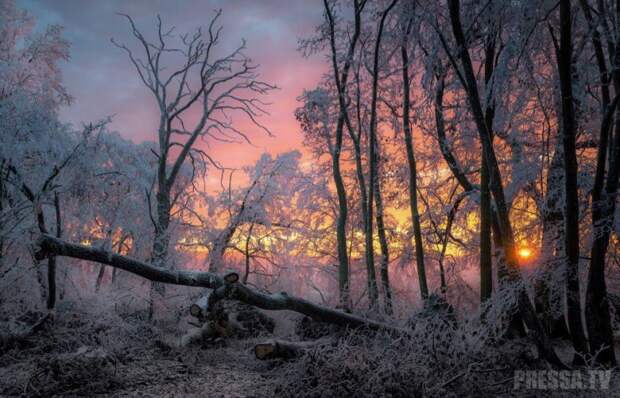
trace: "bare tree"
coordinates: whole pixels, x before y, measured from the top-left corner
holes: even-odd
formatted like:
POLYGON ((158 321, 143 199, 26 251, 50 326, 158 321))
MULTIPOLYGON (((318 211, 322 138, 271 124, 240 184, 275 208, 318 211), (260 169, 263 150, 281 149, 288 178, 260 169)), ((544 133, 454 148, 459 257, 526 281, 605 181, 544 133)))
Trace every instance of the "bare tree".
MULTIPOLYGON (((489 173, 489 189, 493 197, 497 216, 493 223, 498 225, 494 228, 501 239, 502 249, 507 265, 507 280, 516 282, 521 279, 514 235, 508 212, 509 209, 502 183, 502 179, 498 161, 491 139, 491 135, 487 126, 471 58, 468 48, 466 38, 461 21, 459 0, 448 0, 449 15, 452 31, 458 50, 456 60, 447 45, 446 38, 439 32, 444 47, 467 95, 468 102, 483 149, 483 154, 489 173), (462 74, 459 64, 462 68, 462 74)), ((518 294, 518 305, 520 314, 528 326, 544 356, 549 361, 558 365, 562 363, 550 343, 548 336, 536 314, 524 287, 520 287, 518 294)))
POLYGON ((594 184, 592 191, 592 227, 593 239, 586 297, 586 315, 590 348, 590 352, 598 362, 608 365, 615 365, 617 362, 615 354, 609 302, 605 277, 605 262, 615 215, 620 167, 620 112, 617 108, 620 96, 620 71, 616 66, 620 60, 620 43, 616 35, 614 41, 609 33, 608 17, 615 21, 614 31, 619 21, 620 5, 616 3, 615 15, 610 16, 611 6, 601 0, 597 2, 599 24, 595 24, 588 0, 580 0, 580 4, 591 31, 591 39, 599 72, 603 119, 601 123, 594 184), (609 60, 606 60, 601 36, 606 37, 609 60), (609 87, 612 82, 616 96, 612 102, 609 87), (611 66, 611 74, 608 68, 608 62, 611 66), (612 120, 615 114, 615 125, 612 120), (614 125, 613 134, 611 128, 614 125))
MULTIPOLYGON (((87 137, 96 129, 101 129, 106 124, 102 123, 95 126, 91 124, 85 127, 84 134, 84 140, 79 142, 66 156, 59 164, 54 166, 44 181, 41 187, 37 190, 33 188, 24 180, 16 167, 10 164, 7 167, 9 175, 12 174, 14 178, 10 180, 32 205, 37 226, 40 233, 46 234, 50 233, 46 220, 44 209, 45 201, 46 197, 53 193, 53 201, 55 220, 55 237, 60 238, 62 234, 62 223, 59 197, 55 181, 65 167, 75 158, 87 137)), ((41 288, 43 298, 47 297, 46 302, 47 309, 51 310, 54 309, 56 301, 56 256, 49 256, 47 263, 47 288, 46 290, 40 270, 37 274, 41 288)))
POLYGON ((234 126, 233 116, 246 117, 252 125, 268 134, 271 132, 259 122, 258 117, 266 113, 265 104, 260 98, 276 87, 259 79, 256 66, 245 54, 245 41, 226 55, 218 55, 222 28, 218 23, 221 13, 220 9, 211 20, 206 33, 199 29, 192 34, 175 35, 174 28, 164 30, 161 18, 157 18, 156 41, 149 41, 137 27, 133 19, 126 14, 132 33, 140 47, 140 55, 124 44, 112 42, 125 51, 136 70, 140 79, 156 99, 159 110, 157 166, 156 216, 153 220, 155 233, 152 251, 152 260, 155 265, 162 266, 166 263, 170 238, 171 211, 183 188, 175 185, 180 172, 187 160, 202 160, 206 163, 213 163, 212 157, 197 147, 198 138, 225 141, 249 140, 248 134, 234 126), (183 59, 180 66, 172 66, 179 57, 183 59), (190 117, 191 112, 198 112, 198 118, 190 117))
POLYGON ((561 0, 560 5, 560 44, 555 42, 557 63, 560 81, 561 101, 562 138, 563 146, 565 182, 565 219, 566 231, 565 236, 567 291, 567 309, 569 326, 575 352, 574 363, 582 363, 584 356, 587 352, 587 345, 581 318, 581 311, 579 281, 579 202, 577 182, 577 174, 578 168, 576 150, 576 131, 574 102, 572 84, 572 55, 573 51, 572 38, 572 32, 571 5, 570 0, 561 0))
POLYGON ((374 307, 377 303, 378 295, 374 257, 374 252, 372 230, 372 223, 369 223, 368 214, 368 198, 369 194, 367 186, 363 163, 362 146, 362 137, 365 137, 364 131, 362 113, 362 88, 361 67, 363 63, 362 59, 364 51, 364 43, 362 43, 359 53, 359 59, 354 69, 355 87, 355 117, 357 130, 353 128, 350 118, 346 118, 348 132, 353 144, 356 173, 360 195, 360 209, 363 222, 364 232, 364 250, 367 273, 367 287, 370 307, 374 307))
MULTIPOLYGON (((412 8, 406 22, 400 49, 402 66, 403 96, 403 114, 402 119, 409 172, 409 201, 413 230, 419 285, 422 299, 427 299, 429 294, 428 290, 425 265, 424 260, 424 250, 421 230, 417 196, 417 168, 414 149, 411 127, 410 110, 411 105, 410 96, 411 85, 410 82, 409 39, 414 21, 413 14, 412 8)), ((444 281, 442 272, 442 283, 444 281)))
MULTIPOLYGON (((484 152, 481 156, 480 189, 480 289, 481 301, 487 300, 492 294, 492 256, 491 223, 492 225, 491 195, 489 189, 489 172, 484 152)), ((486 34, 486 39, 484 57, 484 79, 487 96, 491 100, 487 101, 484 113, 484 118, 490 135, 490 139, 493 140, 493 121, 495 114, 495 107, 492 93, 494 68, 496 59, 496 32, 493 31, 486 34)))
POLYGON ((342 69, 338 63, 338 53, 336 45, 336 23, 333 6, 329 0, 323 0, 324 9, 327 22, 333 74, 338 95, 339 113, 335 134, 335 140, 332 151, 332 165, 334 181, 337 191, 339 210, 337 226, 337 238, 339 269, 339 284, 341 305, 346 308, 350 307, 349 286, 349 264, 346 239, 346 228, 348 208, 345 188, 340 167, 340 158, 342 147, 344 123, 348 117, 347 86, 350 70, 361 28, 361 14, 367 0, 354 0, 354 30, 342 69))
POLYGON ((368 219, 367 223, 372 227, 373 197, 376 198, 376 208, 377 212, 376 216, 377 226, 381 250, 381 262, 380 271, 382 287, 386 312, 391 312, 392 302, 388 271, 389 259, 389 247, 387 240, 384 222, 384 216, 383 201, 381 193, 379 170, 379 151, 377 139, 377 103, 380 62, 381 42, 387 16, 394 7, 398 0, 392 0, 385 9, 381 11, 381 15, 375 40, 375 45, 373 57, 372 78, 371 109, 368 146, 369 150, 368 158, 370 165, 369 180, 371 189, 368 198, 368 219))

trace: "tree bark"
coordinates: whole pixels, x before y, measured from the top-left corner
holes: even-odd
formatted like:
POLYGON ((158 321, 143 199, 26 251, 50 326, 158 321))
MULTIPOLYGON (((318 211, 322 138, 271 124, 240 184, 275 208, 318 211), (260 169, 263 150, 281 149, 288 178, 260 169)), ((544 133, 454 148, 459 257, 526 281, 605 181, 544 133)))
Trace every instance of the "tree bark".
MULTIPOLYGON (((157 217, 154 229, 154 237, 152 251, 152 261, 155 266, 163 266, 166 262, 168 256, 169 236, 169 228, 171 205, 170 196, 170 192, 166 175, 166 166, 167 158, 163 156, 159 158, 158 181, 158 190, 156 194, 156 207, 157 217)), ((155 282, 151 284, 149 292, 149 304, 148 313, 149 319, 153 318, 155 309, 154 308, 157 300, 164 297, 165 293, 165 286, 155 282)))
MULTIPOLYGON (((380 159, 377 138, 377 102, 378 94, 379 62, 381 47, 381 42, 386 18, 389 13, 396 4, 397 0, 393 0, 382 12, 375 41, 375 45, 373 58, 372 81, 371 108, 369 136, 369 153, 368 157, 370 165, 369 181, 371 192, 376 196, 377 206, 376 204, 377 215, 376 216, 382 256, 381 261, 381 278, 386 312, 391 312, 391 292, 389 284, 388 266, 389 264, 389 252, 383 219, 383 207, 381 195, 380 179, 378 165, 380 159)), ((369 194, 368 211, 368 224, 372 225, 373 194, 369 194)))
MULTIPOLYGON (((47 278, 48 282, 48 288, 47 309, 50 310, 54 309, 56 301, 56 261, 57 261, 55 256, 53 256, 48 259, 48 274, 47 278)), ((54 204, 56 224, 56 237, 61 239, 62 233, 62 223, 60 206, 59 197, 57 191, 54 194, 54 204)))
POLYGON ((401 50, 403 89, 403 128, 409 173, 409 201, 413 230, 419 285, 421 297, 424 301, 429 296, 424 259, 424 255, 417 195, 417 169, 414 150, 410 119, 410 85, 409 68, 408 39, 413 21, 410 17, 400 50, 401 50))
POLYGON ((337 249, 339 262, 338 275, 340 298, 340 302, 343 308, 350 308, 349 281, 349 261, 347 251, 346 225, 348 216, 348 209, 346 193, 340 167, 340 156, 342 145, 342 121, 339 120, 336 131, 336 143, 332 160, 333 175, 337 193, 338 203, 337 238, 337 249))
MULTIPOLYGON (((617 363, 614 347, 613 332, 605 276, 605 260, 611 231, 614 221, 620 162, 620 112, 617 108, 620 89, 620 70, 613 68, 612 77, 616 97, 610 105, 609 76, 600 34, 594 23, 587 0, 580 0, 581 6, 592 31, 592 41, 598 66, 603 104, 602 112, 604 116, 601 126, 594 184, 592 191, 592 220, 593 240, 586 295, 586 315, 591 354, 598 363, 614 367, 617 363), (616 119, 613 139, 610 139, 613 112, 616 119), (606 159, 608 150, 610 155, 608 173, 605 181, 606 159)), ((608 43, 612 65, 618 65, 620 54, 617 43, 608 43)), ((606 24, 607 10, 603 2, 599 2, 600 19, 606 24)), ((616 4, 616 14, 620 13, 616 4)))
POLYGON ((153 244, 152 255, 153 263, 156 265, 160 263, 164 264, 167 260, 169 240, 168 231, 170 220, 170 213, 171 209, 170 198, 170 193, 167 182, 165 180, 165 170, 164 172, 164 181, 159 182, 158 192, 156 193, 157 209, 157 224, 155 227, 155 235, 153 244))
MULTIPOLYGON (((481 302, 485 301, 491 297, 493 285, 492 266, 491 216, 491 195, 489 189, 489 172, 484 153, 481 154, 480 191, 480 293, 481 302)), ((492 139, 493 139, 493 123, 495 112, 494 101, 492 95, 492 80, 495 63, 495 33, 491 33, 485 46, 484 73, 485 85, 487 92, 487 98, 491 98, 487 102, 485 112, 485 122, 492 139)))
POLYGON ((361 91, 359 73, 359 69, 362 63, 361 60, 355 70, 356 90, 356 112, 358 132, 356 134, 348 117, 345 119, 350 137, 353 143, 355 160, 356 172, 360 194, 360 206, 364 227, 364 250, 367 273, 367 287, 368 291, 370 308, 375 308, 378 298, 378 293, 374 257, 374 252, 372 230, 372 224, 369 224, 368 209, 368 196, 367 188, 362 161, 362 150, 361 146, 362 132, 361 99, 361 91))
POLYGON ((245 266, 245 270, 242 282, 246 285, 250 272, 250 266, 251 258, 250 249, 250 245, 253 229, 256 223, 252 222, 250 225, 245 242, 244 254, 245 266))
POLYGON ((377 228, 381 251, 381 256, 380 271, 385 310, 387 314, 392 314, 392 296, 389 278, 389 264, 390 260, 389 255, 389 248, 384 220, 384 210, 381 192, 381 185, 379 181, 374 185, 376 190, 375 194, 376 198, 376 208, 377 212, 376 216, 377 228))
MULTIPOLYGON (((562 310, 559 316, 552 310, 550 300, 551 287, 549 283, 549 278, 558 268, 560 260, 564 257, 565 252, 564 245, 564 232, 563 195, 564 175, 562 142, 558 140, 555 150, 548 169, 546 182, 547 190, 545 197, 545 204, 542 217, 542 250, 540 276, 535 285, 535 302, 536 308, 545 328, 552 337, 570 338, 570 334, 566 326, 564 311, 564 304, 560 303, 562 310)), ((564 297, 565 286, 560 286, 561 294, 556 294, 556 297, 564 297)))
POLYGON ((567 294, 567 307, 568 321, 572 340, 575 351, 574 363, 582 364, 588 350, 581 318, 581 311, 579 281, 579 202, 577 177, 578 167, 575 143, 576 137, 572 84, 572 31, 571 4, 570 0, 560 0, 560 43, 557 55, 557 62, 560 81, 562 120, 562 136, 564 160, 565 204, 565 235, 567 294))
MULTIPOLYGON (((8 169, 5 173, 5 166, 6 160, 1 158, 0 167, 0 214, 4 213, 4 206, 5 198, 8 196, 7 193, 5 180, 8 176, 8 169)), ((4 234, 0 229, 0 271, 2 271, 4 266, 4 246, 5 248, 4 239, 4 234)))
POLYGON ((368 211, 368 197, 367 189, 363 172, 361 154, 361 147, 358 135, 357 139, 353 139, 356 162, 356 172, 359 186, 362 218, 363 218, 365 246, 365 259, 367 271, 367 286, 369 294, 370 308, 375 307, 378 297, 378 291, 376 279, 372 230, 372 224, 369 224, 368 211))

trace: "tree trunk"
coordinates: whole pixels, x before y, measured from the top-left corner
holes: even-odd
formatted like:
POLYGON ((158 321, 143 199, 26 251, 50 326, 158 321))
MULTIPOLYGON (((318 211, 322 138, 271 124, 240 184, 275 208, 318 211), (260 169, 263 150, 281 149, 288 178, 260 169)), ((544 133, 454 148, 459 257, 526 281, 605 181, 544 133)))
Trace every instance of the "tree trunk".
POLYGON ((361 148, 359 140, 361 133, 354 141, 354 145, 356 162, 356 171, 360 193, 361 211, 364 225, 365 253, 365 259, 367 271, 367 286, 369 294, 370 307, 373 308, 376 304, 378 297, 378 291, 376 279, 374 256, 372 219, 369 224, 368 207, 369 202, 366 185, 362 167, 361 152, 361 148))
POLYGON ((378 173, 379 153, 377 138, 377 107, 379 64, 381 42, 385 21, 388 14, 395 5, 397 0, 393 0, 382 13, 375 41, 372 75, 372 87, 370 115, 369 141, 369 153, 368 158, 370 165, 369 181, 370 187, 368 206, 368 223, 372 226, 373 192, 376 197, 377 203, 377 225, 382 253, 381 268, 381 277, 384 297, 387 312, 391 311, 391 295, 388 272, 389 256, 387 241, 385 234, 385 227, 383 224, 383 207, 380 189, 380 178, 378 173))
POLYGON ((162 264, 166 263, 168 252, 169 239, 168 230, 170 219, 171 204, 170 201, 170 192, 166 182, 159 182, 159 188, 156 195, 157 205, 157 224, 155 228, 155 235, 153 244, 152 255, 153 263, 156 265, 160 263, 162 264))
POLYGON ((245 270, 244 275, 242 281, 245 285, 246 284, 250 273, 250 264, 251 260, 250 249, 249 250, 252 233, 255 225, 255 224, 256 223, 252 222, 248 230, 248 233, 245 242, 244 256, 245 262, 245 270))
POLYGON ((403 127, 407 157, 407 161, 409 172, 409 201, 413 230, 416 258, 416 263, 418 274, 420 293, 423 300, 427 299, 429 295, 425 267, 423 246, 417 196, 417 170, 413 142, 410 120, 410 88, 408 47, 408 37, 411 28, 412 20, 410 19, 401 48, 402 71, 403 81, 403 127))
MULTIPOLYGON (((592 218, 594 239, 591 251, 591 257, 586 298, 588 329, 590 340, 590 348, 593 355, 597 354, 597 361, 606 365, 615 365, 616 361, 613 340, 613 330, 611 324, 611 318, 605 278, 605 260, 611 232, 614 223, 618 185, 618 180, 620 173, 620 110, 616 114, 615 132, 612 147, 612 156, 609 162, 609 169, 604 191, 601 185, 595 184, 592 197, 592 218)), ((610 115, 617 106, 619 95, 614 100, 613 106, 608 111, 610 115)), ((608 123, 603 123, 601 136, 608 130, 608 123)), ((616 91, 620 93, 620 83, 616 91)), ((606 151, 600 148, 598 153, 606 151)))
MULTIPOLYGON (((168 226, 169 228, 171 206, 170 197, 170 192, 167 181, 165 169, 165 164, 163 167, 163 176, 159 173, 159 182, 158 191, 156 195, 157 205, 157 221, 155 227, 155 231, 152 252, 152 263, 157 266, 162 266, 166 263, 168 255, 169 237, 168 226)), ((153 319, 156 302, 159 298, 163 298, 165 294, 165 286, 157 283, 152 283, 150 287, 149 296, 149 300, 148 315, 149 319, 153 319)), ((162 167, 161 164, 165 159, 163 156, 160 160, 160 168, 162 167)))
POLYGON ((332 157, 333 176, 336 187, 338 202, 337 239, 337 248, 339 264, 338 271, 339 279, 340 304, 344 308, 350 308, 349 281, 349 264, 347 250, 346 226, 348 215, 348 210, 346 192, 340 168, 340 154, 342 146, 342 139, 343 121, 341 117, 338 122, 336 133, 336 143, 332 157))
POLYGON ((511 273, 518 272, 518 261, 515 248, 514 236, 509 218, 507 204, 502 185, 502 179, 494 149, 491 140, 491 135, 487 127, 481 104, 476 80, 460 20, 460 5, 458 0, 449 0, 450 15, 455 38, 459 47, 459 55, 464 72, 467 96, 483 148, 484 157, 489 171, 489 187, 495 201, 498 221, 507 264, 511 273))
MULTIPOLYGON (((4 204, 7 194, 5 186, 5 180, 8 176, 8 169, 5 174, 5 164, 6 162, 3 158, 0 163, 0 214, 3 214, 4 210, 4 204)), ((4 261, 4 233, 0 228, 0 271, 3 271, 4 261)))
POLYGON ((487 300, 491 297, 493 286, 492 255, 491 226, 491 199, 490 192, 488 188, 489 181, 488 170, 486 162, 482 157, 481 177, 480 206, 480 295, 481 303, 487 300))
POLYGON ((339 279, 340 305, 344 308, 350 308, 349 281, 349 264, 346 239, 347 207, 346 193, 340 167, 340 158, 342 147, 344 121, 347 117, 348 108, 345 100, 349 73, 361 27, 361 13, 364 5, 354 0, 355 27, 343 68, 342 73, 339 72, 338 59, 336 44, 335 20, 329 2, 325 0, 323 2, 326 15, 328 19, 330 48, 334 79, 338 93, 339 113, 335 135, 335 141, 332 152, 332 166, 334 182, 336 187, 339 211, 337 225, 337 247, 339 264, 338 271, 339 279))
MULTIPOLYGON (((47 309, 52 311, 55 307, 57 291, 56 286, 56 262, 57 260, 55 256, 53 256, 48 259, 48 274, 47 278, 48 282, 48 286, 47 309)), ((56 237, 59 238, 62 236, 62 223, 59 198, 57 191, 54 194, 54 204, 56 224, 56 237)))
MULTIPOLYGON (((487 128, 480 100, 476 79, 460 19, 460 0, 448 0, 450 19, 455 40, 459 49, 458 54, 464 74, 464 82, 468 100, 483 148, 484 157, 489 171, 489 187, 494 199, 497 217, 498 226, 497 230, 500 235, 509 278, 516 283, 521 283, 521 277, 512 228, 510 222, 507 204, 503 190, 501 173, 491 140, 491 135, 487 128)), ((520 287, 518 295, 518 308, 544 357, 558 366, 565 367, 554 351, 549 339, 540 322, 524 287, 520 287)))
POLYGON ((377 212, 376 217, 377 227, 381 251, 381 260, 380 269, 382 288, 385 310, 387 314, 392 314, 392 296, 389 279, 389 248, 384 221, 384 211, 381 193, 381 185, 378 178, 376 184, 374 184, 376 199, 376 208, 377 212))
MULTIPOLYGON (((580 0, 581 7, 592 31, 592 41, 599 70, 601 89, 603 121, 601 125, 595 177, 592 192, 592 222, 593 240, 586 295, 586 315, 591 354, 597 362, 609 366, 615 366, 617 362, 615 354, 613 332, 605 276, 605 261, 610 235, 614 220, 620 160, 620 111, 616 111, 620 89, 620 70, 613 68, 612 77, 616 97, 610 105, 609 81, 610 80, 600 34, 591 14, 587 0, 580 0), (614 139, 610 139, 610 129, 614 112, 616 121, 614 132, 614 139), (609 150, 609 171, 605 182, 605 172, 609 150)), ((608 43, 612 65, 617 65, 620 59, 617 43, 608 43)), ((599 2, 600 19, 605 23, 607 10, 603 2, 599 2)), ((616 4, 616 15, 620 12, 616 4)))
POLYGON ((368 206, 369 202, 366 182, 363 169, 361 141, 362 135, 361 98, 361 92, 359 76, 359 65, 355 72, 356 84, 356 110, 358 133, 355 133, 348 117, 345 119, 350 136, 353 143, 355 160, 356 172, 360 194, 360 206, 364 230, 364 250, 367 273, 367 286, 369 298, 369 304, 371 309, 376 306, 378 295, 374 257, 374 252, 372 230, 372 225, 369 221, 368 210, 368 206))
MULTIPOLYGON (((556 273, 560 262, 565 255, 564 242, 564 216, 562 207, 564 178, 563 164, 562 143, 558 140, 547 174, 545 202, 542 218, 542 254, 540 262, 540 276, 536 282, 535 291, 535 298, 536 308, 545 328, 552 337, 569 338, 570 334, 566 326, 563 308, 565 304, 559 303, 562 309, 558 316, 558 311, 551 308, 551 288, 559 289, 549 285, 549 279, 552 274, 556 273)), ((560 286, 561 292, 556 292, 554 297, 564 297, 565 286, 560 286)))
MULTIPOLYGON (((481 154, 480 191, 480 291, 481 302, 485 301, 491 297, 493 280, 492 273, 492 253, 491 230, 491 195, 489 189, 489 172, 484 153, 481 154)), ((493 139, 493 123, 495 112, 494 101, 492 95, 492 81, 495 63, 495 31, 489 35, 485 48, 484 71, 485 84, 488 98, 485 111, 485 122, 492 139, 493 139)))
MULTIPOLYGON (((221 287, 209 291, 193 303, 190 305, 190 314, 200 320, 204 320, 217 302, 225 298, 226 294, 226 290, 221 287)), ((224 284, 233 284, 239 281, 239 275, 235 272, 227 272, 222 278, 224 284)))
POLYGON ((565 182, 565 236, 568 321, 575 353, 574 362, 579 364, 583 363, 584 357, 587 353, 587 345, 581 318, 581 311, 579 281, 579 202, 577 177, 578 169, 576 150, 576 133, 572 87, 572 58, 571 5, 570 0, 560 0, 560 44, 557 56, 558 69, 560 80, 562 119, 562 136, 564 160, 565 182))

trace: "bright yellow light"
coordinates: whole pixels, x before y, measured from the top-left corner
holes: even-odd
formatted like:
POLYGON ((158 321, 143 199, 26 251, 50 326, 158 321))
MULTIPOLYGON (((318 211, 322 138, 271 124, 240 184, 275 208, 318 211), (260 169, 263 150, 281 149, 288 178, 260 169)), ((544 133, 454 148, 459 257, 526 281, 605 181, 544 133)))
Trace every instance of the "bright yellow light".
POLYGON ((529 259, 532 255, 533 254, 531 249, 526 247, 521 247, 523 248, 519 248, 517 253, 520 258, 525 260, 529 259))

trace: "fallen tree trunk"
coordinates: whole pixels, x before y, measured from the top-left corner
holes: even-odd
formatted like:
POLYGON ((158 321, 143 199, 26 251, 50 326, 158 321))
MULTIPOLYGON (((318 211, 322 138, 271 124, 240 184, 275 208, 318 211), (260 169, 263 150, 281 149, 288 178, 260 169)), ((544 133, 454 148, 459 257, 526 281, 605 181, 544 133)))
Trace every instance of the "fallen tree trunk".
POLYGON ((263 294, 239 282, 238 274, 230 273, 223 277, 213 273, 192 271, 165 269, 102 249, 71 243, 47 234, 41 234, 35 242, 35 257, 38 261, 53 256, 62 256, 96 262, 118 268, 156 282, 213 289, 216 296, 234 299, 259 308, 269 310, 291 310, 309 316, 316 320, 354 328, 364 327, 374 330, 386 330, 401 333, 406 333, 405 329, 322 306, 294 296, 290 296, 284 292, 273 294, 263 294))
POLYGON ((196 302, 194 302, 190 307, 190 314, 195 317, 201 320, 206 318, 209 311, 209 299, 211 295, 210 292, 200 297, 196 302))
MULTIPOLYGON (((219 287, 221 288, 211 290, 202 296, 190 306, 190 314, 202 321, 206 319, 208 315, 213 309, 216 303, 226 298, 227 292, 225 286, 219 287)), ((229 272, 223 276, 224 285, 235 283, 239 281, 239 275, 235 272, 229 272)))
POLYGON ((322 340, 298 342, 293 342, 278 340, 273 340, 255 345, 254 352, 257 359, 262 360, 277 359, 275 358, 284 359, 291 359, 299 357, 309 350, 322 345, 332 344, 333 340, 331 339, 322 339, 322 340))

